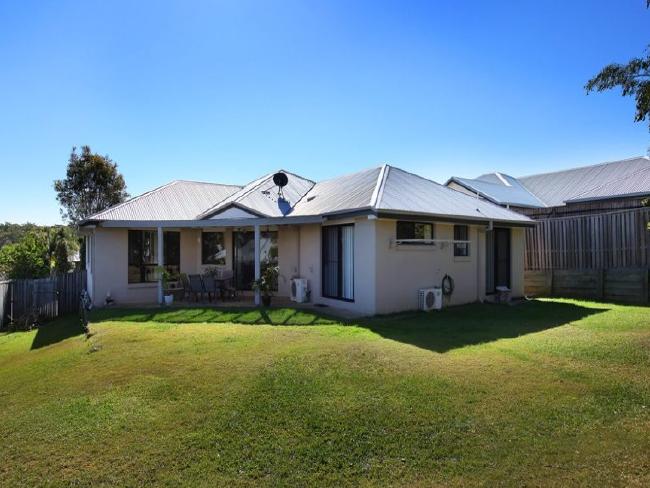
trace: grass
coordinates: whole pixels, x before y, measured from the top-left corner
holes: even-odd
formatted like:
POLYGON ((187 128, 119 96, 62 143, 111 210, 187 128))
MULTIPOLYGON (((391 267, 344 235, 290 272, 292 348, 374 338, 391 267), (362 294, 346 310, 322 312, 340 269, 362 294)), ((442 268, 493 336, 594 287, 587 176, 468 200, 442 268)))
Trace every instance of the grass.
POLYGON ((114 310, 93 312, 92 338, 83 337, 74 316, 48 324, 34 332, 0 334, 0 486, 137 486, 153 484, 175 486, 302 486, 571 485, 648 486, 650 482, 650 308, 563 300, 545 300, 509 307, 471 305, 429 314, 402 314, 345 323, 293 309, 251 310, 114 310))

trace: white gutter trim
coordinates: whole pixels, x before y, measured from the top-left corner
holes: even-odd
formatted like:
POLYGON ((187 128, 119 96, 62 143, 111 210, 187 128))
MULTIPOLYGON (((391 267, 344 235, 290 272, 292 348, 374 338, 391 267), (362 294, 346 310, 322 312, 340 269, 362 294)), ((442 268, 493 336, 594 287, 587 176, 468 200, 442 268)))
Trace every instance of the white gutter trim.
POLYGON ((107 228, 155 228, 159 227, 168 228, 180 228, 235 227, 245 227, 257 225, 285 225, 298 224, 321 223, 324 217, 319 216, 289 217, 250 218, 234 219, 216 219, 194 220, 177 220, 157 221, 117 220, 100 222, 99 226, 107 228))

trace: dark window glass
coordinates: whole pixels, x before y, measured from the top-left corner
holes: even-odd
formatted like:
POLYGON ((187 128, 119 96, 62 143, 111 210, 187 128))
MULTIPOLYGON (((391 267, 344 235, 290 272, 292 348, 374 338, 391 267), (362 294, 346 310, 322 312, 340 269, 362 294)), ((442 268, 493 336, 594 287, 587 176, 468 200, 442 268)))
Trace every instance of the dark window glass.
MULTIPOLYGON (((157 254, 157 231, 139 230, 128 230, 128 283, 136 283, 157 282, 157 277, 156 268, 158 263, 157 254)), ((164 232, 163 248, 165 261, 165 267, 170 273, 175 274, 179 272, 180 268, 180 232, 164 232)))
MULTIPOLYGON (((255 249, 254 232, 248 231, 239 231, 233 232, 233 267, 235 286, 240 290, 251 290, 253 282, 255 278, 255 249)), ((262 231, 260 234, 260 256, 261 272, 263 273, 267 266, 277 266, 278 262, 278 256, 277 231, 262 231)), ((275 288, 277 291, 277 283, 275 283, 275 288)))
MULTIPOLYGON (((454 225, 454 240, 469 240, 469 229, 467 225, 454 225)), ((454 256, 463 257, 469 256, 469 243, 454 243, 454 256)))
POLYGON ((202 232, 201 240, 202 242, 202 264, 207 265, 226 265, 226 254, 227 252, 225 247, 224 234, 221 232, 202 232))
MULTIPOLYGON (((414 239, 434 239, 434 228, 432 223, 420 222, 398 221, 397 224, 397 240, 414 239)), ((408 245, 412 243, 404 243, 408 245)))
POLYGON ((349 301, 354 301, 354 225, 327 226, 322 228, 322 295, 326 297, 349 301))

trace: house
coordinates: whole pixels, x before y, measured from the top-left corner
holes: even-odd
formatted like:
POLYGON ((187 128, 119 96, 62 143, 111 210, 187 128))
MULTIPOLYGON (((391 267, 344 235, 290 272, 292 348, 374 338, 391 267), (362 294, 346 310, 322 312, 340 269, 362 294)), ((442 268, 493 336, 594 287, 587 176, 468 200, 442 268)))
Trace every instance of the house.
POLYGON ((650 209, 647 205, 650 194, 650 157, 642 156, 622 160, 515 178, 499 172, 485 174, 475 178, 452 177, 446 183, 447 187, 516 211, 538 221, 538 225, 527 230, 526 245, 526 269, 601 269, 650 267, 650 235, 647 231, 647 223, 650 219, 650 209))
POLYGON ((450 305, 488 299, 498 286, 509 286, 513 296, 523 296, 524 229, 532 224, 531 219, 491 203, 463 194, 393 166, 385 165, 317 183, 284 170, 260 178, 242 187, 177 180, 94 215, 82 223, 81 231, 86 237, 89 292, 95 304, 100 306, 108 293, 118 304, 157 303, 162 296, 155 267, 163 264, 170 272, 199 273, 215 266, 233 270, 235 286, 250 296, 251 284, 267 264, 279 265, 278 296, 289 296, 292 277, 308 279, 312 302, 368 315, 416 309, 418 305, 418 289, 439 286, 446 274, 454 280, 454 292, 445 299, 450 305))

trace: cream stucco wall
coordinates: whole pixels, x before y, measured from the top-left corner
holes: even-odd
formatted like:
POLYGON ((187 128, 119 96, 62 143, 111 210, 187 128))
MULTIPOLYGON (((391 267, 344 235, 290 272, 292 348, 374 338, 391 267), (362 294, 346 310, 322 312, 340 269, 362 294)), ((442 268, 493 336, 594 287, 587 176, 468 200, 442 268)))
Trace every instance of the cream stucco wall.
MULTIPOLYGON (((321 224, 278 227, 278 245, 280 274, 278 296, 289 296, 291 278, 300 276, 308 279, 312 294, 312 302, 355 311, 364 314, 386 313, 417 309, 417 289, 439 285, 444 275, 449 274, 455 281, 455 290, 447 304, 454 305, 485 299, 485 225, 470 226, 470 257, 454 257, 452 244, 429 246, 395 246, 396 224, 394 220, 361 218, 331 223, 331 224, 354 223, 354 302, 349 302, 326 298, 321 295, 321 224)), ((98 227, 94 232, 93 275, 95 305, 102 305, 108 291, 118 303, 154 303, 157 298, 157 283, 128 284, 128 231, 124 229, 104 228, 98 227)), ((203 272, 208 266, 201 265, 201 229, 181 229, 181 271, 188 274, 203 272)), ((513 228, 511 248, 511 287, 513 296, 523 296, 524 245, 524 229, 513 228)), ((435 223, 435 235, 437 239, 453 239, 453 224, 435 223)), ((226 267, 232 267, 232 230, 220 229, 224 234, 227 252, 226 267)))
MULTIPOLYGON (((454 280, 455 290, 445 304, 454 305, 472 302, 480 299, 484 291, 485 267, 479 242, 479 231, 477 226, 470 226, 470 255, 466 257, 454 257, 452 243, 439 243, 435 245, 395 245, 396 233, 396 220, 379 220, 377 224, 377 240, 376 244, 377 266, 377 313, 388 313, 405 310, 414 310, 418 306, 418 289, 441 285, 443 277, 447 274, 454 280)), ((446 240, 453 240, 453 224, 435 223, 435 239, 446 240)))
POLYGON ((525 259, 524 255, 525 251, 525 229, 521 228, 511 228, 511 289, 513 297, 524 297, 524 275, 525 259))

